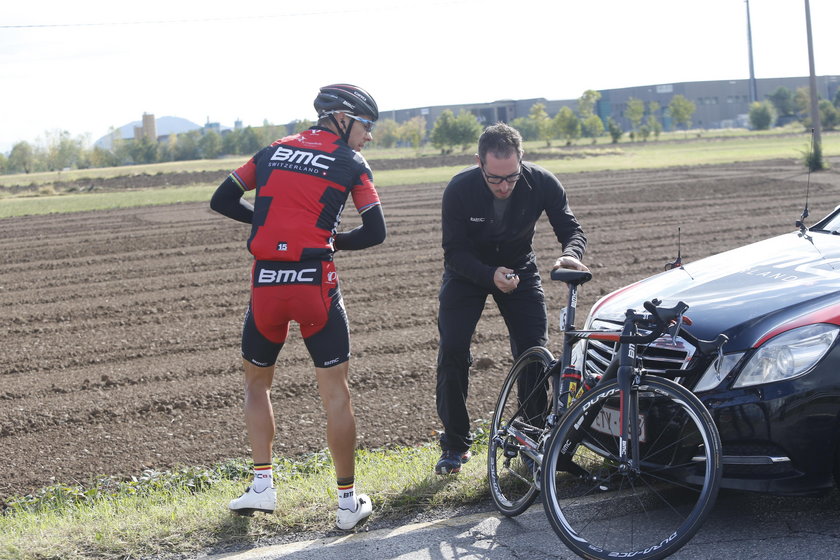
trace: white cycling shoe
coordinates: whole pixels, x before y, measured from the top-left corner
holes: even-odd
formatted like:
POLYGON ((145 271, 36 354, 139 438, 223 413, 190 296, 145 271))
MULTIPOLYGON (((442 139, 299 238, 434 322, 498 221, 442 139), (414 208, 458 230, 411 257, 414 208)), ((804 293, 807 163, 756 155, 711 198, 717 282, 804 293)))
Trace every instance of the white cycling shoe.
POLYGON ((276 490, 272 487, 266 488, 261 492, 257 492, 252 487, 248 487, 248 489, 238 498, 231 501, 228 506, 231 511, 240 515, 251 515, 256 511, 267 513, 273 513, 276 506, 276 490))
POLYGON ((369 497, 364 494, 357 494, 357 506, 355 511, 339 508, 337 513, 336 522, 336 526, 342 530, 351 530, 370 516, 372 512, 372 504, 369 497))

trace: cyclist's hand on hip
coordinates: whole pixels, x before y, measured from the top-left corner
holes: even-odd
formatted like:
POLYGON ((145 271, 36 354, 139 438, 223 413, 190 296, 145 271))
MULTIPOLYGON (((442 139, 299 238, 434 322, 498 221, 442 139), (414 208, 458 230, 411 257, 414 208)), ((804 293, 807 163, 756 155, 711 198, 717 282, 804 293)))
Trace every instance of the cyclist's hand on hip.
POLYGON ((574 257, 570 256, 562 256, 556 260, 552 268, 554 270, 560 268, 570 269, 584 271, 589 271, 588 267, 585 266, 581 261, 574 257))
POLYGON ((504 293, 512 292, 518 286, 519 278, 517 274, 511 269, 504 267, 498 267, 494 274, 494 282, 497 288, 504 293))

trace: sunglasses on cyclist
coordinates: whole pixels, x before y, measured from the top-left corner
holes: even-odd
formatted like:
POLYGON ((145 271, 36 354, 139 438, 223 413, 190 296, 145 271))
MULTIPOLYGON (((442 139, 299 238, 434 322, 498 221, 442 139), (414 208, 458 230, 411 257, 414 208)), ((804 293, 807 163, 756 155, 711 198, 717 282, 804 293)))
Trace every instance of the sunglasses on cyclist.
POLYGON ((487 173, 484 169, 483 165, 481 165, 481 170, 487 182, 494 185, 499 184, 503 182, 514 183, 518 181, 521 175, 521 169, 515 173, 505 176, 492 175, 487 173))
POLYGON ((364 128, 367 132, 372 132, 375 126, 375 122, 373 121, 356 116, 350 114, 346 114, 346 116, 352 119, 361 123, 364 128))

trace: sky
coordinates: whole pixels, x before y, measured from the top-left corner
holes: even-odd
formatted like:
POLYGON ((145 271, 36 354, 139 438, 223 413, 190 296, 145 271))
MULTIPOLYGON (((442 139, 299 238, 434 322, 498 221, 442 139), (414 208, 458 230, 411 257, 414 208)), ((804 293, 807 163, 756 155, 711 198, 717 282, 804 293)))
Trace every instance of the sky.
MULTIPOLYGON (((320 86, 343 81, 368 89, 382 110, 518 99, 578 99, 585 90, 698 81, 750 78, 745 0, 374 0, 299 2, 282 1, 146 0, 137 3, 94 0, 28 2, 7 0, 0 15, 0 152, 8 154, 15 142, 43 143, 62 132, 91 143, 118 127, 141 119, 143 113, 184 118, 203 126, 208 120, 231 128, 237 119, 245 125, 282 124, 315 116, 312 102, 320 86)), ((808 76, 809 68, 804 0, 749 0, 755 78, 808 76)), ((840 0, 809 0, 816 75, 840 75, 840 0)))

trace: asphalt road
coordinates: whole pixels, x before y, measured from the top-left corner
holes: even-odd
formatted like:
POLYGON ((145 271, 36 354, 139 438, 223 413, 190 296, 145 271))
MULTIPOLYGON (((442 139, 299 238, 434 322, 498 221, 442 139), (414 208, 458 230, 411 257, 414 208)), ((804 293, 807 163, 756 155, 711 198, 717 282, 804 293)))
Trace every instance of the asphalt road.
MULTIPOLYGON (((348 535, 267 547, 206 558, 214 560, 264 560, 284 558, 299 560, 395 559, 404 560, 455 560, 489 559, 496 560, 545 559, 577 559, 555 535, 545 516, 542 506, 539 502, 519 517, 510 519, 492 511, 387 529, 372 529, 348 535)), ((722 492, 710 517, 695 537, 671 558, 675 560, 722 559, 801 559, 816 560, 840 558, 840 492, 836 491, 816 498, 790 498, 728 492, 722 492)))

